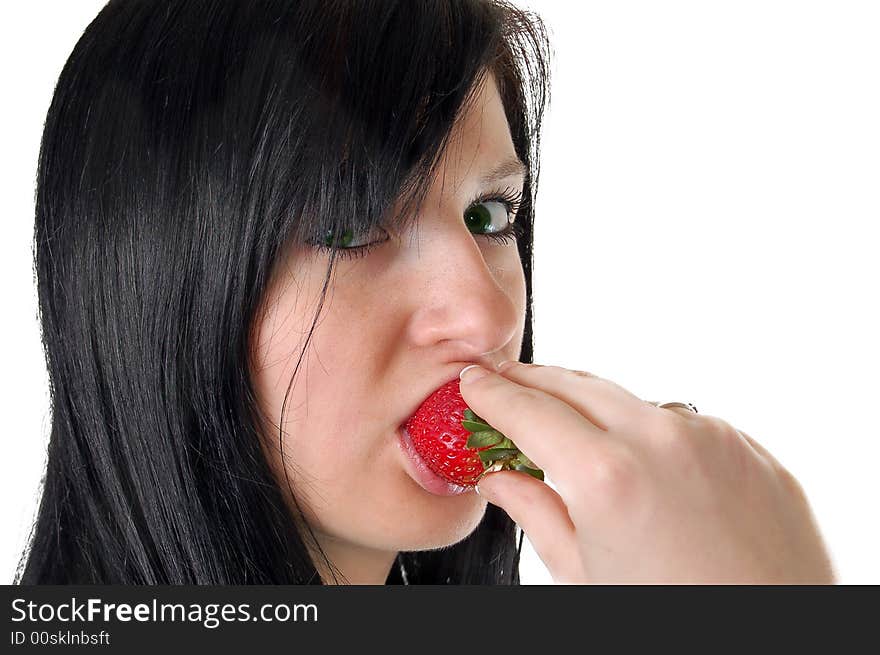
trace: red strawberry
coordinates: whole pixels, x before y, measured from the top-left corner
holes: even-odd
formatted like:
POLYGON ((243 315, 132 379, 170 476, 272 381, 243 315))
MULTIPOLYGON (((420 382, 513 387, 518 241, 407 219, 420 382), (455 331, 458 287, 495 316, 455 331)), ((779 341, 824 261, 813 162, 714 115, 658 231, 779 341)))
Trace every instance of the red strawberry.
POLYGON ((459 386, 460 380, 454 379, 439 388, 425 400, 405 425, 413 446, 431 470, 448 482, 472 487, 486 472, 505 469, 520 470, 543 480, 543 473, 522 453, 517 449, 514 443, 469 409, 461 395, 459 386))

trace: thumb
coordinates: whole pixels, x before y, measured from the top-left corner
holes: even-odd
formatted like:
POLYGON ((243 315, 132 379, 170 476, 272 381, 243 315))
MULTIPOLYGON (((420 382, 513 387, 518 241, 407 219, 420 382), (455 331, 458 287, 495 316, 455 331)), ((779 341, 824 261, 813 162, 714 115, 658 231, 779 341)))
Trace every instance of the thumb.
POLYGON ((556 582, 570 582, 580 577, 581 564, 575 528, 562 497, 547 484, 524 472, 504 470, 486 474, 476 486, 477 493, 491 503, 502 508, 516 524, 520 526, 556 582))

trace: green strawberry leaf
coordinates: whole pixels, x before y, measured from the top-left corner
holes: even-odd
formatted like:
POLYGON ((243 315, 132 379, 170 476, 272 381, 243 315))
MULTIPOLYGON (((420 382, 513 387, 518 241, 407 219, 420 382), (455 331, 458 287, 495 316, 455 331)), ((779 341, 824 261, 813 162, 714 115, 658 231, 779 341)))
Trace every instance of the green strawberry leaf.
POLYGON ((520 471, 528 474, 542 481, 544 480, 544 475, 542 470, 538 469, 532 468, 523 464, 517 464, 514 466, 514 470, 520 471))
POLYGON ((524 453, 520 452, 518 459, 526 466, 532 469, 536 470, 540 470, 524 453))
POLYGON ((488 425, 488 424, 484 419, 480 417, 469 408, 466 408, 463 413, 466 420, 478 422, 488 425))
POLYGON ((505 448, 492 448, 487 450, 479 451, 478 455, 485 466, 487 462, 500 460, 505 458, 509 458, 518 453, 519 451, 515 449, 505 448))
POLYGON ((468 448, 481 448, 489 446, 496 446, 504 438, 502 434, 493 430, 486 431, 480 431, 474 432, 469 436, 466 444, 468 448))
POLYGON ((480 432, 490 430, 494 430, 492 427, 484 423, 474 421, 464 420, 461 423, 464 428, 470 432, 480 432))

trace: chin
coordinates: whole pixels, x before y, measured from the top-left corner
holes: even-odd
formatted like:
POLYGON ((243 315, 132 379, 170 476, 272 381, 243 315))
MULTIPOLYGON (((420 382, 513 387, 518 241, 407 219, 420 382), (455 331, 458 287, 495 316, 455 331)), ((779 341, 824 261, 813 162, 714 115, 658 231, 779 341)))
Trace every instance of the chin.
POLYGON ((408 551, 433 550, 451 546, 467 538, 480 525, 488 504, 474 493, 468 493, 454 499, 444 499, 439 503, 432 503, 432 507, 414 515, 421 518, 402 521, 400 529, 396 530, 396 550, 408 551))

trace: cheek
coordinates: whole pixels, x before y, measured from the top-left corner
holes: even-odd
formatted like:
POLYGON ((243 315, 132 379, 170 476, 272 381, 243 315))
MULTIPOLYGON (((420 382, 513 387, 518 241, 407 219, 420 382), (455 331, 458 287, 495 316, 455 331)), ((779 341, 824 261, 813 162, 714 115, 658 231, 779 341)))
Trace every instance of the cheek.
POLYGON ((300 357, 303 346, 298 337, 289 339, 276 334, 265 366, 257 372, 256 381, 262 409, 273 429, 268 435, 274 458, 280 460, 282 447, 288 475, 302 481, 301 496, 307 496, 310 488, 330 489, 350 476, 350 471, 359 467, 370 467, 377 456, 369 428, 378 424, 381 406, 369 392, 374 386, 363 349, 359 352, 348 341, 352 339, 350 330, 337 330, 322 314, 321 329, 314 332, 305 353, 300 357), (279 445, 279 423, 283 431, 283 438, 279 445))
POLYGON ((518 256, 517 255, 515 265, 514 284, 516 291, 513 297, 518 301, 521 312, 524 318, 527 301, 526 296, 526 287, 525 274, 523 270, 518 256))
POLYGON ((510 245, 501 248, 495 247, 494 251, 486 255, 486 259, 494 274, 499 285, 513 298, 516 294, 511 292, 524 289, 525 281, 524 274, 516 245, 510 245))
POLYGON ((497 283, 515 305, 524 322, 527 301, 525 276, 516 247, 510 246, 502 249, 502 252, 487 259, 497 283))

